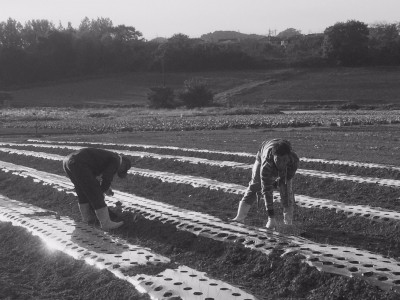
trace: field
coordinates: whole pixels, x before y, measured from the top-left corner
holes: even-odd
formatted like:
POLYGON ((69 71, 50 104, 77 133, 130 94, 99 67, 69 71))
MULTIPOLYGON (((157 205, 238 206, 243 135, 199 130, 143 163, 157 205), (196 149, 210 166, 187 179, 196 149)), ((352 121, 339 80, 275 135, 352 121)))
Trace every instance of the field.
MULTIPOLYGON (((400 299, 400 120, 397 110, 375 110, 267 113, 258 107, 187 110, 153 111, 143 107, 99 107, 84 108, 56 105, 44 108, 3 109, 1 122, 0 167, 0 256, 3 263, 0 267, 0 299, 235 299, 400 299), (250 178, 250 169, 259 144, 264 140, 277 137, 289 139, 302 161, 294 182, 296 203, 294 227, 280 225, 275 232, 265 229, 266 215, 263 206, 253 205, 245 224, 230 222, 250 178), (126 154, 134 164, 126 180, 115 178, 113 185, 115 195, 106 199, 116 216, 126 222, 123 227, 109 234, 80 222, 80 216, 73 188, 63 171, 61 161, 66 154, 85 146, 99 147, 126 154)), ((254 89, 241 89, 229 99, 246 99, 250 92, 259 92, 262 85, 254 89)), ((224 87, 219 84, 221 94, 245 83, 240 76, 224 87)), ((282 223, 282 211, 278 195, 275 191, 275 204, 278 220, 282 223)), ((295 80, 307 77, 316 78, 314 73, 303 74, 295 80)), ((354 95, 342 101, 348 102, 356 99, 354 95)), ((388 78, 380 76, 382 82, 388 78)))
MULTIPOLYGON (((191 78, 202 78, 216 95, 215 100, 220 104, 252 106, 279 107, 302 109, 331 108, 351 102, 361 105, 379 106, 386 105, 398 105, 400 101, 400 88, 398 84, 400 80, 400 69, 396 67, 386 68, 361 68, 293 69, 258 71, 216 72, 208 73, 165 73, 165 85, 172 88, 177 92, 183 88, 184 81, 191 78)), ((91 78, 71 80, 61 83, 50 83, 45 85, 21 88, 9 91, 14 99, 9 103, 15 107, 37 107, 43 106, 60 107, 73 106, 77 107, 112 106, 127 106, 142 107, 147 104, 147 94, 151 86, 159 86, 163 84, 163 75, 158 73, 132 73, 108 77, 91 78)))

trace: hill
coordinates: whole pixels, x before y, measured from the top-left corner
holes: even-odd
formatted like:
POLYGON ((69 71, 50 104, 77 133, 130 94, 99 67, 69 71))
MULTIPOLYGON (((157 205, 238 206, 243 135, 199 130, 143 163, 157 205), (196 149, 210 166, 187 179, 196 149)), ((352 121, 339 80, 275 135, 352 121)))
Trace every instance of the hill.
POLYGON ((230 40, 233 41, 238 41, 246 39, 261 39, 266 37, 262 35, 252 34, 246 34, 234 31, 216 31, 212 33, 203 34, 200 38, 205 41, 210 42, 218 42, 230 40))

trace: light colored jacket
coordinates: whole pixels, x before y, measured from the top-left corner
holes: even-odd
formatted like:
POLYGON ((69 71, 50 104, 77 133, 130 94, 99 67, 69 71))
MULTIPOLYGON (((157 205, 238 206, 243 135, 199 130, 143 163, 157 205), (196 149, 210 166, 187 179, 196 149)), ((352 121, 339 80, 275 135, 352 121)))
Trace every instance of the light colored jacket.
POLYGON ((298 168, 299 163, 299 159, 296 153, 292 149, 290 142, 282 139, 274 139, 263 142, 257 154, 261 164, 260 168, 261 176, 261 193, 264 197, 272 199, 273 187, 274 182, 276 178, 280 178, 281 182, 285 182, 285 183, 293 178, 298 168), (291 150, 289 157, 290 160, 287 166, 287 170, 285 174, 286 178, 281 178, 277 168, 274 162, 272 151, 273 146, 282 141, 288 144, 291 150))

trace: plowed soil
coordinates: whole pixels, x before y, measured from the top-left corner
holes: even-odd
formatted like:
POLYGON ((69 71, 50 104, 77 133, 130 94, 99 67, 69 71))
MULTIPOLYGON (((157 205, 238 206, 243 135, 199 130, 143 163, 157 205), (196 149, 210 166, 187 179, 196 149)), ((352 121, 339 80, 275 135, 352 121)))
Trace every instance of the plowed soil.
MULTIPOLYGON (((238 245, 222 243, 177 230, 174 226, 139 218, 134 221, 131 213, 116 211, 127 225, 116 233, 134 243, 148 247, 171 258, 175 264, 184 264, 206 273, 211 277, 227 281, 263 299, 399 299, 399 295, 392 292, 384 292, 360 279, 323 273, 301 262, 302 257, 298 255, 282 256, 278 250, 266 256, 238 245)), ((87 299, 142 299, 121 281, 114 281, 113 276, 105 271, 98 271, 66 257, 51 258, 36 237, 29 239, 29 243, 22 243, 29 236, 25 231, 5 224, 0 224, 0 236, 8 243, 0 243, 1 259, 6 262, 2 269, 2 288, 6 299, 87 299), (66 269, 59 260, 84 269, 65 271, 77 276, 65 276, 62 281, 58 273, 66 269), (40 263, 52 270, 25 277, 19 270, 39 270, 40 263), (79 278, 81 272, 83 278, 90 277, 94 283, 79 278), (36 284, 47 280, 54 283, 43 285, 36 284), (84 282, 81 287, 73 285, 84 282), (102 290, 102 294, 96 294, 98 289, 102 290)), ((364 162, 400 164, 400 160, 394 153, 400 147, 398 127, 389 132, 385 126, 380 129, 382 136, 374 140, 366 138, 368 131, 372 137, 377 136, 377 128, 358 128, 351 131, 298 131, 272 132, 254 131, 182 133, 134 133, 130 135, 91 137, 103 142, 141 143, 204 148, 219 150, 255 152, 259 143, 265 138, 280 136, 290 139, 300 156, 330 159, 353 160, 364 162), (378 147, 376 151, 366 147, 378 147), (386 140, 391 134, 391 143, 386 140), (339 144, 331 147, 334 142, 339 144)), ((297 207, 295 220, 296 230, 290 233, 308 238, 318 242, 356 247, 400 259, 400 235, 398 223, 379 223, 363 218, 349 218, 345 215, 322 209, 305 209, 297 207)), ((189 209, 208 213, 224 219, 234 216, 240 196, 181 184, 164 183, 159 180, 130 175, 125 181, 117 179, 113 183, 115 189, 131 192, 137 195, 189 209)), ((295 193, 356 204, 365 204, 399 210, 399 189, 368 184, 360 184, 308 177, 297 175, 295 193)), ((73 196, 33 182, 31 179, 0 172, 0 192, 11 198, 52 210, 79 220, 79 212, 73 196)), ((132 158, 136 167, 161 170, 216 179, 222 181, 246 185, 250 177, 250 170, 244 171, 201 165, 193 165, 147 158, 140 159, 132 158)), ((0 153, 0 160, 9 161, 48 172, 63 175, 61 162, 0 153)), ((373 172, 369 169, 342 167, 338 170, 332 167, 326 171, 398 179, 398 173, 390 171, 373 172)), ((265 221, 264 211, 253 206, 247 223, 263 227, 265 221)), ((70 150, 36 149, 49 153, 68 154, 70 150)), ((309 164, 300 167, 317 169, 316 165, 309 164)), ((223 159, 218 156, 209 155, 208 159, 223 159)), ((277 215, 281 217, 281 209, 277 203, 277 215)), ((252 163, 252 158, 244 158, 243 162, 252 163)), ((174 155, 184 155, 178 151, 174 155)))

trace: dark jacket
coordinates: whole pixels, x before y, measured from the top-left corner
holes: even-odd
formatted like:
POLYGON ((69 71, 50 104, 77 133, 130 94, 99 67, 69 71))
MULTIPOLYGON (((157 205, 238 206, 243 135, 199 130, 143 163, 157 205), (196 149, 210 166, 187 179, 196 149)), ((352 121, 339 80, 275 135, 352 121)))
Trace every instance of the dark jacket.
POLYGON ((110 187, 114 176, 117 172, 120 165, 120 156, 116 153, 109 151, 101 149, 93 148, 84 148, 71 154, 68 160, 70 164, 71 163, 78 163, 88 168, 92 173, 94 177, 101 176, 101 188, 103 192, 107 191, 110 187))

